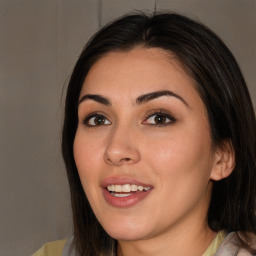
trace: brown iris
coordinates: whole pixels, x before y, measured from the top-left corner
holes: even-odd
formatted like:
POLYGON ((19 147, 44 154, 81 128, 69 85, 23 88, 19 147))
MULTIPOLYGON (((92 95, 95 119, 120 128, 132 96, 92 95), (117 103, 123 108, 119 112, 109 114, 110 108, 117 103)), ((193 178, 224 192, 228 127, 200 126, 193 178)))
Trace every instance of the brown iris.
POLYGON ((165 124, 166 122, 166 116, 162 115, 156 115, 154 119, 155 123, 158 124, 165 124))
POLYGON ((105 117, 103 116, 96 116, 94 119, 95 125, 104 125, 105 123, 105 117))

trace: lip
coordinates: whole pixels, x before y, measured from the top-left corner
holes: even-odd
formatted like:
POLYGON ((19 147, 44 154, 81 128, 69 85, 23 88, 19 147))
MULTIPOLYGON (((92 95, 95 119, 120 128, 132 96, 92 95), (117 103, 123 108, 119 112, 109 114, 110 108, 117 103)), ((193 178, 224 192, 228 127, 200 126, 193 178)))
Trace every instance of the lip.
POLYGON ((144 183, 132 178, 128 177, 109 177, 105 179, 104 179, 101 185, 103 193, 104 198, 108 204, 109 204, 114 207, 121 208, 125 208, 133 206, 143 200, 152 192, 153 186, 149 184, 144 183), (108 184, 109 185, 124 185, 127 184, 134 184, 140 186, 146 187, 150 187, 152 188, 147 191, 139 191, 130 195, 131 196, 123 197, 116 197, 111 194, 107 189, 108 184))
POLYGON ((119 185, 132 184, 145 187, 150 187, 152 188, 153 186, 149 184, 144 183, 132 178, 128 177, 109 177, 104 179, 101 185, 102 188, 105 188, 110 185, 119 185))

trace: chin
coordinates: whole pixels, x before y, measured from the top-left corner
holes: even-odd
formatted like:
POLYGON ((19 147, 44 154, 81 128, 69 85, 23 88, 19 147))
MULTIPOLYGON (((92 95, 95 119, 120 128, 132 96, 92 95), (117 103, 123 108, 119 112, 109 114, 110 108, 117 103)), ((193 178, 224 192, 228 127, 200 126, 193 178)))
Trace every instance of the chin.
POLYGON ((110 227, 103 227, 108 234, 113 238, 120 241, 131 241, 144 239, 147 235, 146 233, 148 233, 144 228, 132 225, 124 225, 116 227, 113 225, 108 226, 110 227))
POLYGON ((111 237, 119 241, 135 241, 145 239, 145 236, 142 234, 138 234, 138 232, 135 234, 131 234, 127 231, 128 232, 112 232, 112 231, 108 233, 111 237))

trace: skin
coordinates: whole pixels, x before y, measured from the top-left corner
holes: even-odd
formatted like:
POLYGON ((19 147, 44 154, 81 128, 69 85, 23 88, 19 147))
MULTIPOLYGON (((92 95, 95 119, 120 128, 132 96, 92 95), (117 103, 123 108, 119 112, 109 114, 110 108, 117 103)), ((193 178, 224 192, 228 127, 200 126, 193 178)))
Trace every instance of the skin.
POLYGON ((96 62, 90 70, 84 82, 80 95, 80 100, 86 94, 99 94, 110 101, 111 105, 106 105, 91 99, 84 100, 79 104, 78 111, 79 122, 74 142, 74 157, 82 184, 87 197, 96 216, 109 235, 118 240, 118 255, 202 255, 216 234, 208 227, 206 219, 212 188, 212 179, 218 180, 230 174, 231 170, 231 159, 220 150, 213 147, 210 134, 210 129, 205 107, 195 88, 193 79, 188 76, 175 58, 161 49, 155 48, 146 49, 140 47, 124 52, 110 52, 96 62), (130 207, 122 208, 112 206, 104 199, 101 186, 102 182, 109 177, 128 177, 150 185, 154 188, 145 199, 130 207), (143 94, 164 90, 168 90, 179 96, 162 96, 140 104, 136 104, 136 99, 143 94), (106 122, 99 126, 92 126, 96 123, 94 118, 89 119, 90 127, 83 122, 93 112, 105 116, 106 122), (170 115, 175 119, 166 119, 162 125, 156 125, 153 114, 158 111, 170 115))

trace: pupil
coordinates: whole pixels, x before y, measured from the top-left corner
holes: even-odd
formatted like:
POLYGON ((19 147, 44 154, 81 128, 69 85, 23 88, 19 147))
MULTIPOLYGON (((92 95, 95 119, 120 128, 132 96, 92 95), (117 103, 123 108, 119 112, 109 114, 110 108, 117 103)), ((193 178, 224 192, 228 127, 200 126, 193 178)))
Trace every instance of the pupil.
POLYGON ((162 115, 159 115, 155 117, 155 122, 158 124, 162 124, 166 122, 166 117, 162 115))
POLYGON ((105 118, 103 116, 99 116, 95 118, 95 124, 98 125, 103 125, 105 121, 105 118))

